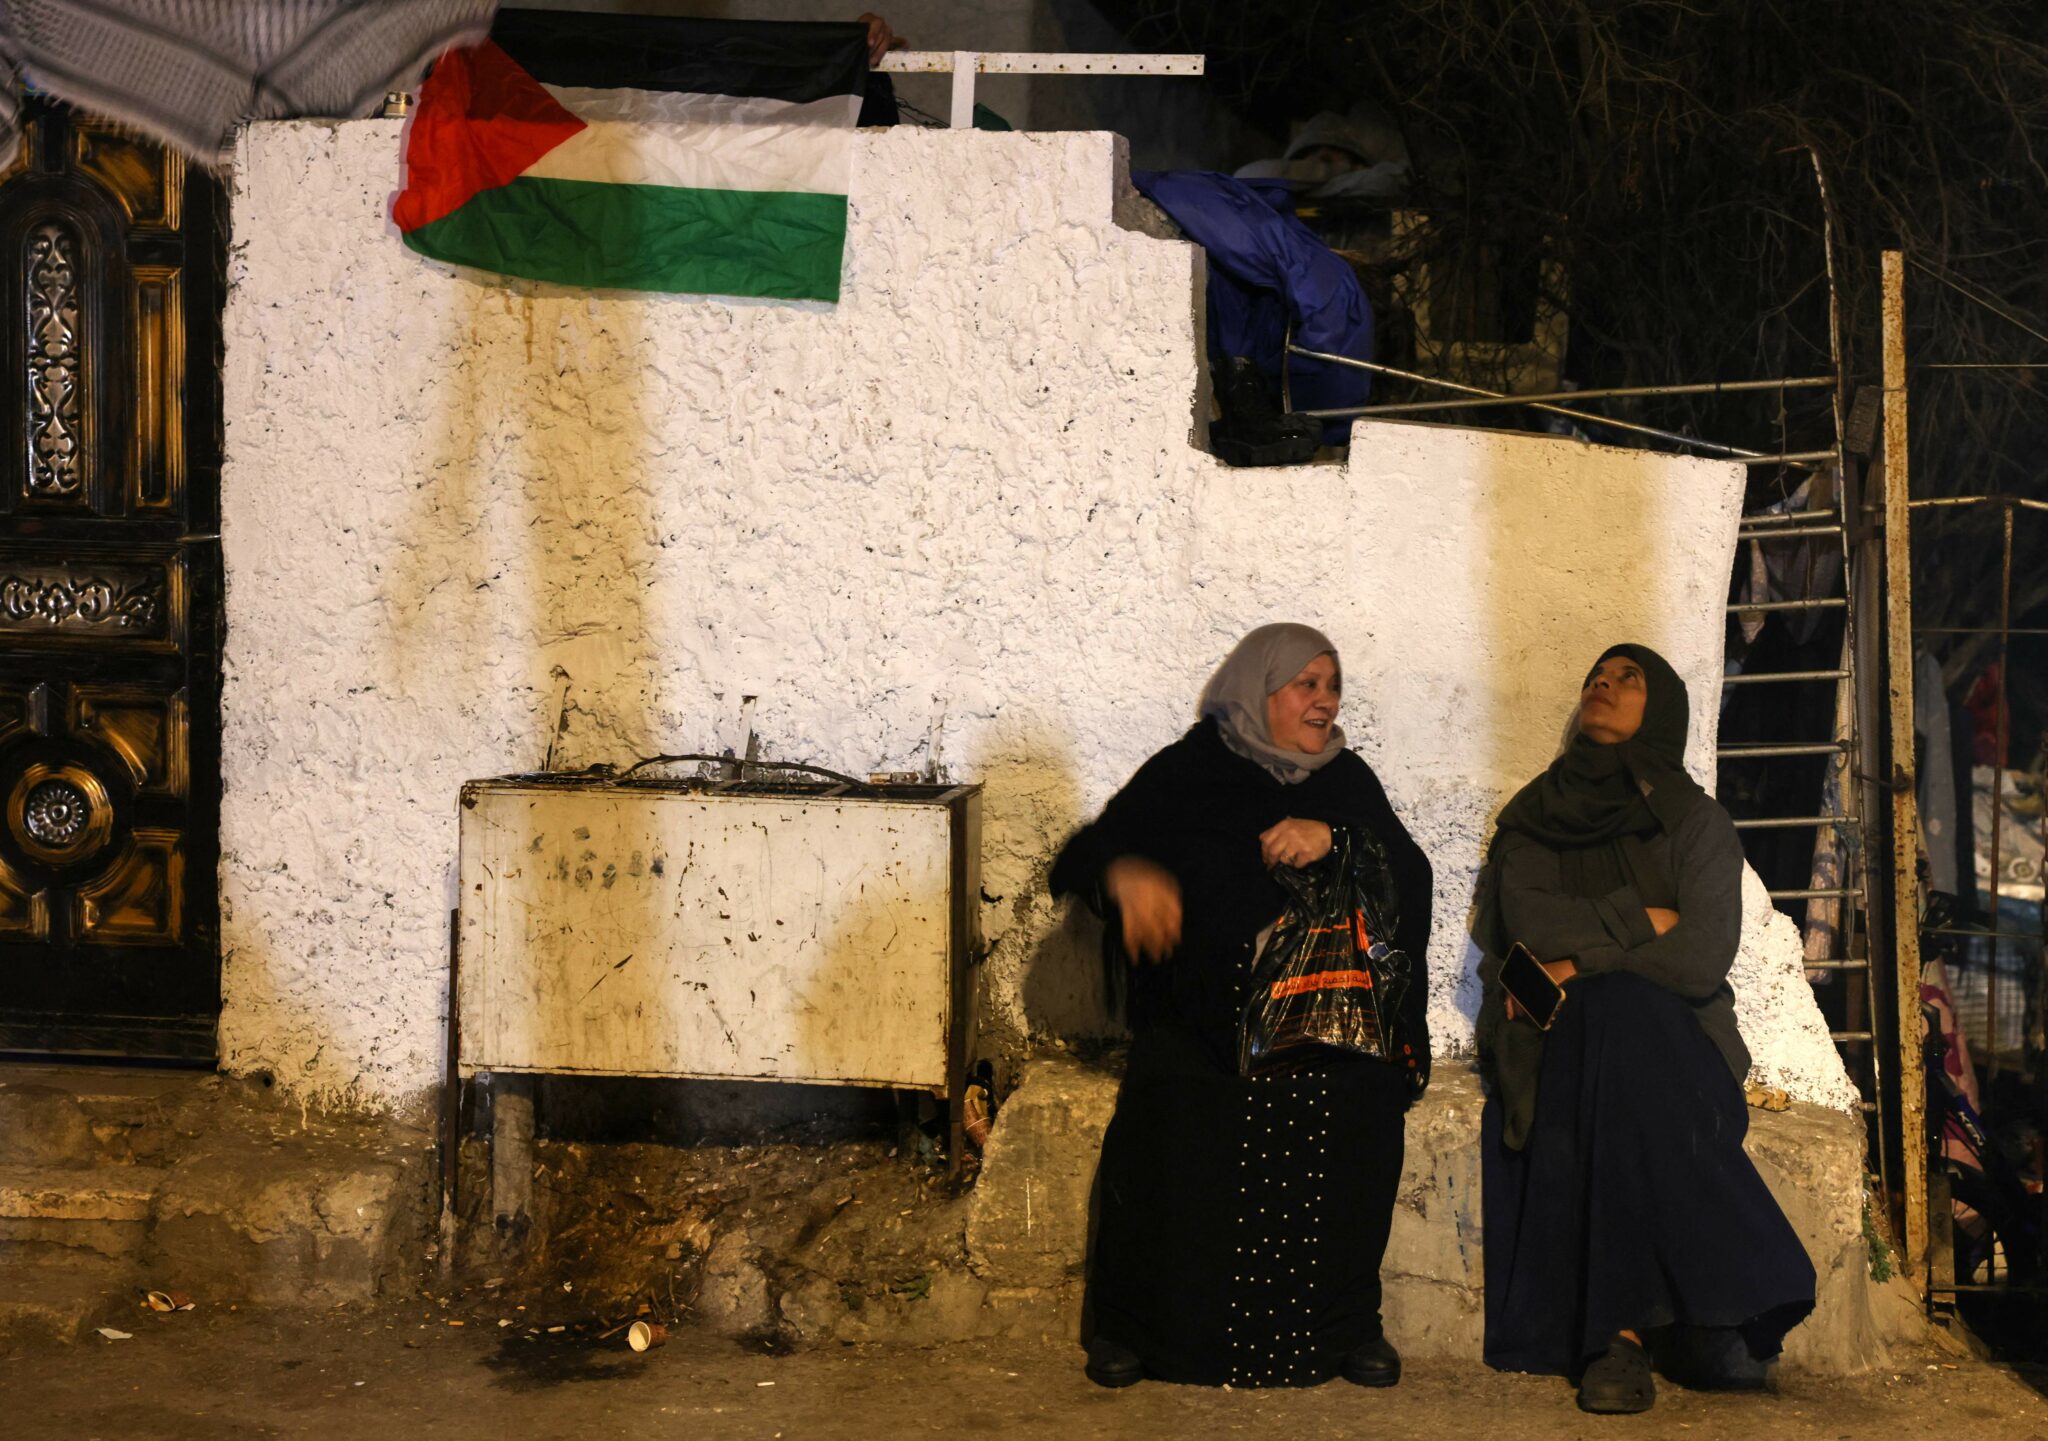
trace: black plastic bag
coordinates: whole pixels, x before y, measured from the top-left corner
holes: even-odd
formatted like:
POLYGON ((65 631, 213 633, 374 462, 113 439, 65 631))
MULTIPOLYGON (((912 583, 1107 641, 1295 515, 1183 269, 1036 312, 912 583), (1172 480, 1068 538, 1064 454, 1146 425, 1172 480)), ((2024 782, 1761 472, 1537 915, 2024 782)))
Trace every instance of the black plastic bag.
POLYGON ((1393 944, 1399 902, 1383 850, 1368 834, 1334 827, 1331 853, 1310 868, 1276 867, 1273 876, 1289 893, 1288 905, 1256 958, 1239 1030, 1239 1070, 1244 1076, 1293 1069, 1334 1052, 1396 1062, 1402 1053, 1394 1028, 1414 969, 1408 955, 1393 944))

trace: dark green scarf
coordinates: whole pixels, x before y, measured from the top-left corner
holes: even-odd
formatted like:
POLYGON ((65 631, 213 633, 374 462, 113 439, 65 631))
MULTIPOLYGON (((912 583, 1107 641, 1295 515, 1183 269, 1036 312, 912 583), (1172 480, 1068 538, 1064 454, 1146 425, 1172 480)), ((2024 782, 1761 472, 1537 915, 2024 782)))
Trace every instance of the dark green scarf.
POLYGON ((1659 654, 1645 646, 1623 643, 1605 650, 1586 675, 1589 680, 1603 662, 1620 654, 1634 661, 1645 673, 1646 697, 1643 719, 1634 737, 1608 745, 1577 732, 1551 766, 1512 798, 1497 818, 1497 835, 1518 831, 1559 852, 1565 864, 1564 881, 1575 894, 1602 895, 1629 879, 1626 857, 1640 850, 1625 842, 1663 832, 1670 835, 1706 796, 1683 766, 1689 726, 1689 697, 1684 681, 1659 654))

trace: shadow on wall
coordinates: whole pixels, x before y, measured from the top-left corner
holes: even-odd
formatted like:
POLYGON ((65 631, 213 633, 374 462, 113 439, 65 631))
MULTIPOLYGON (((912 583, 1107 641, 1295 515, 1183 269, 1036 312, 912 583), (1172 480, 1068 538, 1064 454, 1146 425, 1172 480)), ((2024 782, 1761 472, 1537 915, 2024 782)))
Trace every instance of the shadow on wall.
POLYGON ((1070 834, 1094 816, 1084 811, 1076 748, 1085 741, 1039 719, 1022 724, 999 723, 986 732, 964 770, 984 784, 983 915, 991 950, 985 968, 983 1025, 993 1034, 1013 1029, 1019 1043, 1044 1038, 1100 1038, 1120 1033, 1120 1023, 1105 1007, 1099 960, 1099 926, 1081 901, 1056 901, 1046 886, 1052 862, 1070 834))
MULTIPOLYGON (((646 592, 654 571, 656 511, 646 438, 660 422, 646 384, 620 377, 640 377, 646 303, 598 307, 586 294, 458 269, 458 308, 434 372, 441 401, 440 443, 419 457, 403 534, 382 587, 390 652, 369 660, 402 695, 457 689, 483 736, 508 728, 525 740, 514 757, 477 754, 477 765, 537 767, 569 750, 625 752, 656 733, 646 592)), ((439 741, 461 759, 459 735, 439 741)))
MULTIPOLYGON (((1488 746, 1486 771, 1502 786, 1485 825, 1488 845, 1499 806, 1546 765, 1563 739, 1585 674, 1605 647, 1627 639, 1660 646, 1657 627, 1626 617, 1664 617, 1675 602, 1666 566, 1639 566, 1636 558, 1662 554, 1663 543, 1645 472, 1630 467, 1621 483, 1608 485, 1593 514, 1572 494, 1586 474, 1574 462, 1586 446, 1565 438, 1516 437, 1507 445, 1490 447, 1476 487, 1482 508, 1471 530, 1484 636, 1479 651, 1496 670, 1474 689, 1480 695, 1488 746), (1595 525, 1602 542, 1590 546, 1576 534, 1554 543, 1561 515, 1595 525), (1529 636, 1558 636, 1562 643, 1551 650, 1529 644, 1529 636)), ((1473 982, 1460 992, 1460 1008, 1477 1017, 1479 948, 1469 939, 1470 905, 1463 957, 1473 982)))
MULTIPOLYGON (((651 577, 653 513, 644 439, 656 422, 636 355, 645 326, 645 304, 595 305, 589 297, 526 281, 457 270, 420 258, 450 317, 436 355, 413 358, 417 370, 434 376, 438 423, 420 427, 432 440, 398 482, 411 490, 376 584, 383 623, 371 628, 378 650, 362 658, 363 668, 395 692, 388 713, 396 724, 440 711, 454 695, 458 725, 413 737, 413 828, 452 902, 458 883, 457 788, 465 779, 628 754, 654 732, 646 590, 651 577)), ((349 852, 373 858, 379 851, 363 806, 349 852)), ((607 888, 602 899, 612 907, 654 899, 607 888)))

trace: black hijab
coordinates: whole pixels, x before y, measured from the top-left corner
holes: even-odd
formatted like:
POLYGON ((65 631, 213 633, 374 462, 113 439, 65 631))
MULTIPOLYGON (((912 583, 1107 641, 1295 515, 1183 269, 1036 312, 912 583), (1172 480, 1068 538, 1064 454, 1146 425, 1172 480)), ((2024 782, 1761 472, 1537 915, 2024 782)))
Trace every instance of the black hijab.
POLYGON ((1606 649, 1588 672, 1588 680, 1610 658, 1623 655, 1639 665, 1645 677, 1646 699, 1641 726, 1629 740, 1611 744, 1597 742, 1577 729, 1575 716, 1571 740, 1549 768, 1510 799, 1498 818, 1497 834, 1522 833, 1561 853, 1564 883, 1574 894, 1602 894, 1627 880, 1649 880, 1636 874, 1641 840, 1661 831, 1670 835, 1707 795, 1683 768, 1689 724, 1689 699, 1685 683, 1664 658, 1644 645, 1620 644, 1606 649))

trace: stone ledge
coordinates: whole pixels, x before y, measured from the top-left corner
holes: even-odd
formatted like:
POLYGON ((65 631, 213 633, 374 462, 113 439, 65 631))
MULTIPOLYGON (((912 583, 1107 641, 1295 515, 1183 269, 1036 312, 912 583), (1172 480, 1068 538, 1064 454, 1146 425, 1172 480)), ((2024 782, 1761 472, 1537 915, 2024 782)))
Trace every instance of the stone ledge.
POLYGON ((0 1086, 0 1122, 34 1120, 33 1143, 0 1163, 0 1269, 11 1281, 0 1298, 0 1339, 71 1335, 140 1284, 175 1286, 215 1305, 246 1301, 302 1306, 364 1301, 410 1280, 426 1237, 425 1197, 431 1170, 430 1136, 392 1122, 311 1116, 262 1088, 184 1073, 109 1077, 32 1067, 0 1086))
POLYGON ((165 1174, 159 1169, 139 1166, 61 1167, 9 1166, 0 1176, 0 1220, 26 1220, 80 1222, 146 1222, 152 1199, 165 1174))
MULTIPOLYGON (((995 1294, 1016 1290, 1075 1292, 1083 1280, 1094 1169, 1120 1079, 1114 1071, 1061 1058, 1032 1062, 997 1120, 970 1207, 967 1236, 969 1263, 995 1294)), ((1479 1135, 1483 1095, 1472 1069, 1456 1063, 1438 1067, 1429 1092, 1408 1117, 1405 1162, 1384 1271, 1388 1331, 1404 1352, 1418 1358, 1475 1359, 1484 1335, 1479 1135)), ((1752 1111, 1747 1150, 1814 1260, 1819 1280, 1816 1313, 1787 1340, 1786 1364, 1815 1374, 1848 1375, 1886 1362, 1887 1343, 1911 1337, 1922 1324, 1909 1296, 1870 1281, 1861 1225, 1864 1196, 1862 1126, 1853 1115, 1798 1104, 1784 1114, 1752 1111)))

